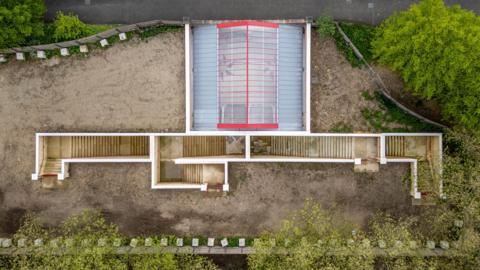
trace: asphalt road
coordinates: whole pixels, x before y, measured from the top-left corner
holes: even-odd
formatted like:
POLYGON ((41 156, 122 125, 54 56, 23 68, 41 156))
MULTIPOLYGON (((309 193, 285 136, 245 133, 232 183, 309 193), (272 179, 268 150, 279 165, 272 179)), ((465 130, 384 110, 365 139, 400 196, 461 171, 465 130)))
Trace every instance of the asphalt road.
MULTIPOLYGON (((344 20, 360 22, 371 24, 377 24, 396 11, 402 10, 418 0, 155 0, 45 0, 48 9, 47 18, 52 19, 57 11, 61 10, 65 13, 75 13, 84 21, 90 23, 119 23, 126 24, 156 19, 173 20, 181 20, 184 16, 193 19, 284 19, 303 18, 309 16, 316 17, 320 15, 329 15, 338 20, 344 20)), ((474 10, 478 15, 480 12, 480 0, 444 0, 449 4, 459 4, 464 8, 474 10)))

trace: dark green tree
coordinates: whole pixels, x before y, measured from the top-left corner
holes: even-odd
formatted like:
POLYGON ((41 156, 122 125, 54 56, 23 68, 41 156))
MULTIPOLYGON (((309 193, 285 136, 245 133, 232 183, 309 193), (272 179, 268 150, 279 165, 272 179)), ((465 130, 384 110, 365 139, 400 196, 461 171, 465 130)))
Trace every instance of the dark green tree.
POLYGON ((480 18, 470 11, 463 10, 458 6, 447 7, 442 0, 423 0, 418 4, 414 4, 407 10, 391 16, 380 26, 372 43, 374 55, 381 64, 386 64, 402 75, 408 89, 421 98, 438 100, 441 105, 444 118, 472 129, 480 128, 480 72, 480 18))
POLYGON ((24 45, 28 40, 38 38, 43 36, 43 25, 44 15, 46 11, 46 8, 42 0, 0 0, 0 48, 4 48, 24 45))

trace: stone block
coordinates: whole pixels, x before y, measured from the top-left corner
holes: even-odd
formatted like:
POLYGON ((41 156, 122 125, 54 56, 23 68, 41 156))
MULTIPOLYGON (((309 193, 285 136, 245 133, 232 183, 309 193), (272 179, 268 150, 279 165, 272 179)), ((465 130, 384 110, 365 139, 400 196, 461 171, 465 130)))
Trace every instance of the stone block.
POLYGON ((197 238, 193 238, 192 241, 192 247, 198 247, 199 245, 199 239, 197 238))
POLYGON ((3 239, 3 241, 1 243, 1 247, 6 248, 8 248, 12 246, 12 239, 3 239))
POLYGON ((134 238, 133 237, 130 241, 129 246, 133 248, 137 247, 138 243, 138 240, 134 238))
POLYGON ((223 238, 221 241, 221 246, 223 247, 227 247, 228 246, 228 242, 227 238, 223 238))
POLYGON ((69 52, 68 48, 61 48, 60 51, 61 56, 68 56, 69 54, 69 52))
POLYGON ((386 242, 383 240, 379 240, 378 243, 378 247, 382 249, 385 249, 387 246, 386 242))
POLYGON ((45 59, 46 58, 46 54, 45 51, 41 50, 39 52, 38 50, 36 54, 37 58, 41 59, 45 59))
POLYGON ((21 52, 17 52, 16 55, 16 59, 20 61, 26 60, 25 59, 25 54, 21 52))
POLYGON ((426 242, 426 248, 431 249, 435 249, 435 242, 430 240, 426 242))
POLYGON ((445 250, 448 250, 450 246, 449 247, 449 242, 445 241, 440 241, 440 247, 445 250))
POLYGON ((145 247, 149 247, 153 246, 153 239, 151 238, 146 238, 144 244, 145 247))
POLYGON ((215 244, 215 238, 208 238, 207 242, 207 246, 209 247, 213 247, 215 244))
POLYGON ((19 248, 23 248, 27 246, 27 240, 23 238, 21 240, 20 238, 17 242, 17 247, 19 248))
POLYGON ((245 238, 240 238, 239 241, 239 247, 245 247, 246 241, 245 243, 245 238))
POLYGON ((162 238, 160 241, 160 245, 163 246, 168 246, 168 239, 166 238, 162 238))
POLYGON ((177 238, 176 241, 176 246, 179 247, 183 247, 183 238, 177 238))
POLYGON ((37 239, 35 239, 34 242, 34 246, 37 247, 43 246, 43 239, 39 238, 37 239))
POLYGON ((79 48, 80 52, 83 53, 88 53, 89 49, 88 51, 88 46, 86 45, 80 45, 79 48))
POLYGON ((113 245, 115 247, 120 247, 122 244, 122 240, 120 238, 116 238, 115 240, 114 238, 113 245))
POLYGON ((100 43, 101 47, 105 47, 109 45, 108 41, 106 39, 102 39, 101 41, 100 39, 100 43))
POLYGON ((101 239, 98 239, 97 244, 97 246, 101 247, 105 247, 107 244, 107 240, 103 238, 99 238, 101 239))

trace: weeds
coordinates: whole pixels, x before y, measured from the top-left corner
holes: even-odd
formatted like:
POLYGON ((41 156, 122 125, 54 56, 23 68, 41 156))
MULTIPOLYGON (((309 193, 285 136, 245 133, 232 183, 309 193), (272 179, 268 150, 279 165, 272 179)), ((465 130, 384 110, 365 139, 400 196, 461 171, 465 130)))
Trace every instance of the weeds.
POLYGON ((352 133, 353 131, 353 126, 350 124, 342 121, 337 123, 331 128, 330 132, 343 133, 352 133))
POLYGON ((368 91, 364 91, 361 95, 366 100, 375 101, 380 105, 380 109, 378 110, 367 108, 361 110, 362 115, 372 129, 376 132, 425 132, 440 131, 439 128, 424 122, 405 112, 398 107, 379 92, 375 92, 372 96, 368 91), (390 127, 392 124, 398 127, 390 127))
MULTIPOLYGON (((340 22, 340 26, 342 29, 352 42, 362 54, 367 62, 371 60, 373 56, 372 53, 371 42, 373 39, 375 31, 375 28, 373 27, 361 24, 346 23, 340 22)), ((351 64, 352 66, 357 67, 364 65, 356 56, 353 51, 343 38, 338 30, 337 30, 333 36, 336 42, 337 47, 351 64)))
POLYGON ((336 28, 332 17, 328 16, 320 16, 317 20, 317 31, 321 38, 329 37, 333 37, 336 31, 336 28))
POLYGON ((177 32, 182 30, 183 28, 180 26, 164 25, 162 26, 158 26, 154 27, 146 28, 140 31, 139 32, 139 36, 142 40, 152 37, 161 33, 170 32, 177 32))

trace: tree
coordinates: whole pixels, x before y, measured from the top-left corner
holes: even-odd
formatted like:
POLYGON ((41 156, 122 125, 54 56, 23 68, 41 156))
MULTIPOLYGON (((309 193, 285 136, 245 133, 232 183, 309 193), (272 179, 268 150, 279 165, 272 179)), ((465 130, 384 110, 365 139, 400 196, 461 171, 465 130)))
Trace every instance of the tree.
POLYGON ((43 18, 46 11, 46 8, 42 0, 0 0, 0 48, 12 47, 24 45, 29 39, 34 39, 43 36, 43 18))
POLYGON ((273 233, 266 233, 253 245, 257 253, 249 255, 248 260, 249 269, 373 269, 373 257, 370 249, 361 247, 363 238, 361 232, 352 237, 351 233, 354 226, 343 221, 334 220, 333 215, 327 211, 323 210, 319 204, 311 200, 307 200, 305 204, 304 208, 293 214, 293 216, 284 222, 283 226, 280 231, 273 233), (349 255, 331 254, 331 252, 336 250, 339 252, 345 252, 349 255), (346 246, 347 240, 355 240, 350 245, 346 246))
POLYGON ((423 0, 418 4, 414 4, 407 10, 394 15, 385 20, 378 29, 372 43, 373 53, 380 63, 388 65, 401 74, 406 84, 407 88, 420 97, 426 99, 435 99, 441 104, 444 117, 472 129, 477 129, 480 125, 480 75, 480 60, 480 18, 470 11, 463 10, 458 6, 447 7, 442 0, 423 0))
POLYGON ((110 244, 114 239, 121 238, 116 225, 108 223, 97 211, 87 210, 66 219, 59 228, 44 229, 38 218, 31 214, 27 215, 22 226, 14 236, 14 240, 25 239, 31 244, 36 238, 43 238, 44 246, 38 249, 33 249, 29 254, 0 258, 0 268, 4 266, 8 269, 70 269, 74 270, 87 269, 161 269, 169 270, 200 269, 214 270, 218 269, 211 261, 204 257, 188 254, 177 254, 165 253, 140 255, 116 254, 110 245, 102 246, 97 245, 98 239, 104 239, 110 244), (74 246, 66 247, 67 238, 73 240, 74 246), (52 245, 52 241, 58 240, 58 245, 52 245), (72 252, 65 253, 68 249, 72 252))
POLYGON ((57 13, 56 18, 54 24, 54 32, 53 36, 56 41, 62 41, 71 40, 83 37, 89 35, 91 32, 89 26, 84 23, 75 15, 64 15, 61 11, 57 13))

